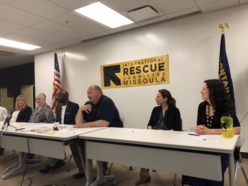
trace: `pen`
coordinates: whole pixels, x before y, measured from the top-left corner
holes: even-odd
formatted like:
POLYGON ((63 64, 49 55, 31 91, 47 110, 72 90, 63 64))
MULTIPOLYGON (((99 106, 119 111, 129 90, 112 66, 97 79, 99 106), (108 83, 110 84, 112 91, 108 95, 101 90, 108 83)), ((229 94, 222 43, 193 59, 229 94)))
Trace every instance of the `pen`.
POLYGON ((189 134, 187 135, 199 136, 201 135, 193 134, 189 134))

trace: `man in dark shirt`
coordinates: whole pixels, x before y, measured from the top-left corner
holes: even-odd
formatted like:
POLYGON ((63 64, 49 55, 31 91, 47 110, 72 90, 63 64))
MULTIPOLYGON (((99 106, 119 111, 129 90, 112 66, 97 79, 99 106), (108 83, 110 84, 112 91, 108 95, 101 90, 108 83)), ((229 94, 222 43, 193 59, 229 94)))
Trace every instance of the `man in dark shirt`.
MULTIPOLYGON (((89 87, 87 91, 87 95, 89 99, 90 100, 84 104, 86 105, 81 106, 79 110, 78 111, 76 118, 76 125, 74 125, 74 128, 98 127, 123 127, 123 124, 120 118, 119 113, 113 101, 108 97, 103 95, 102 91, 100 87, 96 85, 94 85, 89 87)), ((75 145, 70 145, 73 157, 79 169, 79 173, 78 173, 72 176, 76 179, 84 178, 83 177, 85 176, 78 150, 77 146, 75 145)), ((104 168, 104 172, 107 172, 108 167, 107 166, 107 162, 104 162, 103 165, 104 168)), ((85 149, 84 144, 81 140, 80 142, 82 150, 84 147, 85 149)))
MULTIPOLYGON (((69 95, 67 91, 63 90, 62 90, 57 93, 56 98, 60 104, 57 108, 56 111, 56 122, 58 122, 61 124, 70 124, 74 125, 75 123, 75 118, 77 113, 79 109, 79 105, 70 101, 69 100, 69 95)), ((47 173, 51 170, 55 170, 65 165, 65 162, 62 160, 54 158, 50 158, 49 164, 47 165, 43 168, 38 171, 41 173, 47 173)))

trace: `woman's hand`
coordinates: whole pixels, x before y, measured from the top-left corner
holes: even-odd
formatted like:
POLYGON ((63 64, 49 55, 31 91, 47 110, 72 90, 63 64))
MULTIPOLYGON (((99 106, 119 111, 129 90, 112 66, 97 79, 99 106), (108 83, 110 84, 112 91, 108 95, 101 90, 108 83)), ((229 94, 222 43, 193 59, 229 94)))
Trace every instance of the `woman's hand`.
POLYGON ((209 134, 210 133, 210 129, 208 128, 204 125, 198 125, 197 127, 196 125, 195 132, 197 134, 204 135, 205 134, 209 134))
POLYGON ((146 128, 152 130, 152 126, 148 126, 148 128, 146 128))

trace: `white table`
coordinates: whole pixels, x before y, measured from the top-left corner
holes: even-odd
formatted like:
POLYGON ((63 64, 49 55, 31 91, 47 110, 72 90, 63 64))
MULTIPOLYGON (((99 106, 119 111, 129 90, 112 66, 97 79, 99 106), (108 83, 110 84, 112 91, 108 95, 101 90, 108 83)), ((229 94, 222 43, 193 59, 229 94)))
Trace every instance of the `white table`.
MULTIPOLYGON (((81 134, 97 130, 104 129, 99 127, 91 128, 91 131, 87 130, 83 130, 79 129, 81 133, 78 133, 77 130, 69 131, 68 130, 73 128, 73 125, 64 125, 66 128, 59 131, 55 131, 55 133, 50 135, 33 132, 15 131, 15 128, 9 127, 7 131, 2 131, 2 147, 5 148, 18 151, 20 152, 19 157, 19 162, 9 167, 2 177, 2 179, 6 179, 16 172, 26 167, 26 153, 30 153, 61 159, 65 159, 65 152, 64 148, 66 144, 72 140, 78 138, 80 134, 81 134), (14 169, 11 172, 10 169, 14 169)), ((38 123, 26 123, 22 124, 18 123, 17 125, 13 124, 12 125, 18 128, 35 128, 43 126, 48 126, 52 127, 54 124, 38 123)), ((79 145, 75 143, 78 147, 83 165, 84 168, 84 158, 81 152, 81 149, 79 145)), ((38 166, 40 165, 32 164, 28 167, 38 166)))
POLYGON ((86 186, 96 186, 101 182, 108 179, 103 176, 102 171, 102 165, 101 161, 105 161, 109 162, 118 163, 168 172, 191 176, 219 181, 222 180, 221 165, 221 157, 212 153, 224 153, 228 154, 229 162, 229 167, 230 185, 235 186, 234 169, 234 158, 233 153, 239 136, 236 136, 232 139, 221 139, 217 142, 213 141, 201 141, 189 139, 183 139, 175 137, 184 133, 183 132, 165 131, 145 130, 140 132, 132 129, 122 128, 108 128, 106 129, 80 135, 78 138, 86 140, 86 177, 87 179, 86 186), (92 179, 92 160, 97 160, 98 172, 97 170, 98 177, 94 183, 92 179))

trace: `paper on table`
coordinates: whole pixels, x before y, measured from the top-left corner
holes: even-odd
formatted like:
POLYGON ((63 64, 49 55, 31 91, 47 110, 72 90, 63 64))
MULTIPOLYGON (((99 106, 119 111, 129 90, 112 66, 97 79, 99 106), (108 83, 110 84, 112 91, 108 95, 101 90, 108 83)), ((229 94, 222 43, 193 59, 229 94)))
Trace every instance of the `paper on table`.
POLYGON ((198 135, 197 137, 197 134, 192 135, 188 135, 193 133, 186 133, 178 136, 175 137, 186 139, 200 140, 211 141, 218 141, 220 140, 222 136, 220 135, 198 135))
POLYGON ((147 129, 130 129, 126 131, 139 133, 142 132, 147 131, 147 129))
POLYGON ((222 137, 222 135, 201 135, 201 139, 203 140, 210 141, 219 141, 222 137))
POLYGON ((16 126, 23 125, 27 125, 31 123, 21 123, 17 122, 19 123, 15 122, 11 122, 10 125, 16 126))
POLYGON ((202 140, 200 137, 202 136, 198 135, 194 134, 196 135, 188 135, 191 133, 185 133, 183 134, 175 137, 186 139, 189 139, 202 140))
POLYGON ((77 129, 79 128, 74 128, 69 130, 71 131, 67 133, 82 133, 80 134, 90 132, 96 130, 93 128, 85 128, 81 129, 83 128, 77 129))

